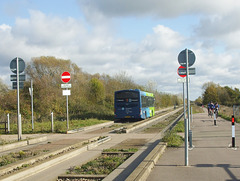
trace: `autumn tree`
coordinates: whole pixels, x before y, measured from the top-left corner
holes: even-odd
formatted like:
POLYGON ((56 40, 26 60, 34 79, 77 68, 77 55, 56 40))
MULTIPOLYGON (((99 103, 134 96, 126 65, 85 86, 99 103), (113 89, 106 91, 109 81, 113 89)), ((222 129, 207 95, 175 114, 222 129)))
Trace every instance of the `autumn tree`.
POLYGON ((62 85, 61 78, 61 74, 65 71, 69 71, 73 78, 72 85, 74 87, 79 85, 75 78, 80 77, 81 72, 82 73, 80 68, 74 64, 69 60, 58 59, 54 57, 38 57, 36 58, 32 58, 32 61, 27 65, 26 72, 29 78, 33 80, 34 86, 34 104, 35 110, 37 114, 37 118, 40 120, 45 117, 48 117, 52 111, 56 113, 57 116, 62 117, 64 116, 66 111, 65 101, 64 97, 62 96, 61 83, 62 85))
POLYGON ((202 96, 203 100, 203 104, 207 104, 211 101, 213 102, 217 102, 220 104, 224 105, 231 106, 235 104, 240 104, 240 90, 237 88, 231 88, 227 86, 223 87, 212 82, 208 82, 203 85, 203 89, 204 91, 202 96))
POLYGON ((217 85, 212 82, 208 82, 210 83, 205 83, 203 86, 204 91, 203 96, 203 104, 207 104, 212 101, 213 102, 219 102, 219 100, 217 92, 217 85))
POLYGON ((97 78, 92 78, 89 83, 89 87, 90 89, 89 94, 90 92, 89 96, 90 100, 91 100, 96 103, 101 104, 102 104, 105 98, 105 88, 102 82, 97 78))
MULTIPOLYGON (((83 119, 91 117, 103 119, 108 118, 113 118, 114 104, 114 92, 118 90, 131 89, 140 89, 140 90, 154 93, 156 102, 155 108, 171 106, 179 103, 179 97, 174 95, 162 93, 157 90, 157 86, 155 82, 151 81, 148 82, 147 86, 143 86, 135 83, 132 78, 124 72, 117 73, 115 76, 95 74, 93 75, 83 72, 77 65, 68 60, 61 59, 50 56, 34 57, 27 65, 25 72, 27 76, 27 79, 24 83, 24 89, 20 91, 21 112, 23 120, 31 118, 31 101, 29 93, 30 81, 31 79, 33 82, 34 104, 34 113, 35 121, 49 121, 52 110, 56 120, 61 120, 66 118, 66 97, 62 95, 61 83, 61 74, 66 71, 70 72, 71 76, 71 80, 70 83, 72 84, 71 93, 69 97, 69 115, 70 119, 83 119)), ((0 113, 5 113, 10 112, 16 114, 17 107, 16 90, 9 90, 0 79, 0 113)))

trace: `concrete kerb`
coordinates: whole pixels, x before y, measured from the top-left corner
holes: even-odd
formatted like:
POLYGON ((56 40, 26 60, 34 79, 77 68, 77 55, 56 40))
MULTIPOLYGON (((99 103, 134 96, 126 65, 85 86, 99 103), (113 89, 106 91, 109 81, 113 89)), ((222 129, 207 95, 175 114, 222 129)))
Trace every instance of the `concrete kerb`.
MULTIPOLYGON (((108 136, 104 138, 103 137, 103 141, 98 140, 96 143, 91 143, 85 146, 58 157, 49 161, 45 162, 41 164, 25 170, 15 174, 2 180, 18 180, 22 179, 27 176, 30 176, 36 173, 37 172, 44 170, 58 163, 62 162, 75 156, 83 152, 98 146, 112 139, 110 138, 112 137, 108 136)), ((83 141, 83 142, 55 151, 52 152, 23 162, 16 164, 13 165, 9 167, 0 169, 0 175, 4 175, 7 173, 8 173, 17 168, 21 168, 22 166, 23 165, 32 164, 38 161, 43 160, 51 156, 56 155, 60 153, 70 149, 78 146, 82 144, 86 141, 83 141)), ((89 140, 88 141, 87 139, 88 143, 92 141, 95 138, 95 139, 99 137, 95 137, 89 140)))
POLYGON ((44 137, 40 137, 32 139, 30 139, 25 141, 15 142, 17 143, 8 144, 1 146, 0 147, 0 152, 3 151, 5 151, 17 148, 28 145, 37 143, 47 141, 47 136, 42 136, 44 137))
MULTIPOLYGON (((43 136, 41 137, 30 139, 23 141, 18 142, 4 145, 0 146, 0 152, 9 150, 17 148, 24 146, 31 145, 29 144, 34 144, 42 142, 47 141, 47 136, 43 136)), ((113 122, 106 122, 108 123, 104 123, 96 125, 90 126, 75 130, 71 130, 66 133, 76 133, 80 131, 84 131, 94 129, 101 127, 109 126, 115 123, 113 122)))
POLYGON ((44 137, 34 138, 36 139, 31 139, 27 140, 27 144, 30 145, 31 144, 35 144, 41 142, 47 141, 47 136, 42 136, 44 137))
POLYGON ((112 125, 113 124, 115 123, 112 121, 110 121, 110 122, 98 124, 96 125, 85 127, 73 130, 71 130, 67 131, 67 134, 71 134, 83 131, 85 131, 98 128, 112 125))
POLYGON ((160 157, 164 152, 166 148, 167 144, 166 143, 162 143, 160 142, 148 155, 131 174, 127 177, 126 181, 137 181, 146 180, 152 169, 153 168, 160 157))

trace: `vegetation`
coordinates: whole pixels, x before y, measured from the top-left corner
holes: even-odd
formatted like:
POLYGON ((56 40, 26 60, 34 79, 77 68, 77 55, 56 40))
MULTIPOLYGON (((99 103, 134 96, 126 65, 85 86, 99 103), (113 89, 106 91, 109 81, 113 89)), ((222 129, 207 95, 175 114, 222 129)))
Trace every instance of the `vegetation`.
MULTIPOLYGON (((109 155, 105 155, 105 154, 81 166, 74 166, 68 169, 67 174, 79 174, 100 175, 108 175, 132 155, 130 154, 125 154, 109 155)), ((122 152, 126 153, 131 152, 136 152, 137 150, 138 149, 133 149, 129 148, 131 149, 108 149, 103 152, 122 152)))
POLYGON ((182 114, 182 110, 180 111, 179 111, 173 115, 170 116, 161 121, 156 124, 152 125, 152 126, 147 128, 143 130, 145 134, 146 133, 149 133, 160 132, 165 128, 172 122, 181 114, 182 114))
POLYGON ((132 152, 136 152, 139 150, 136 148, 122 149, 111 148, 109 149, 104 149, 103 152, 125 152, 123 153, 132 152))
POLYGON ((184 132, 185 130, 184 125, 184 121, 179 121, 175 127, 171 130, 167 132, 165 136, 164 136, 162 140, 163 142, 167 142, 169 148, 170 147, 178 147, 182 146, 182 145, 184 142, 184 138, 176 133, 180 132, 184 132))
MULTIPOLYGON (((162 93, 157 91, 156 86, 153 82, 149 82, 146 86, 138 85, 129 77, 123 72, 119 73, 114 76, 95 74, 93 75, 83 72, 80 67, 68 60, 58 59, 54 57, 35 57, 27 65, 25 72, 27 76, 27 81, 24 82, 24 89, 20 91, 21 114, 23 122, 31 122, 31 99, 29 94, 30 80, 33 80, 34 98, 34 120, 38 123, 51 121, 51 112, 54 112, 54 119, 58 121, 66 120, 66 100, 65 96, 62 96, 61 81, 61 75, 65 70, 71 73, 71 79, 70 83, 72 84, 71 92, 71 96, 69 96, 69 114, 70 120, 81 120, 92 118, 108 120, 113 119, 114 101, 114 91, 124 89, 135 89, 137 88, 146 91, 153 92, 155 95, 156 103, 156 107, 164 107, 181 104, 181 100, 178 96, 169 94, 162 93)), ((6 119, 6 114, 10 113, 12 123, 16 124, 17 116, 16 118, 17 108, 16 90, 10 90, 0 79, 0 115, 1 115, 0 119, 6 119)))
POLYGON ((15 153, 12 152, 6 155, 1 156, 0 159, 0 167, 13 163, 18 162, 16 161, 22 160, 26 158, 35 157, 33 156, 39 155, 43 152, 46 152, 46 150, 28 151, 29 150, 25 151, 20 150, 19 152, 15 152, 15 153))
MULTIPOLYGON (((22 123, 23 133, 23 134, 36 133, 48 133, 52 132, 51 125, 51 121, 35 122, 34 127, 34 131, 32 131, 32 123, 29 121, 25 121, 22 123)), ((92 119, 89 119, 85 120, 70 120, 69 123, 69 130, 72 130, 80 128, 94 125, 106 122, 105 120, 92 119)), ((67 126, 66 121, 54 121, 54 132, 59 133, 66 133, 67 129, 67 126)), ((17 124, 13 123, 10 126, 12 135, 13 134, 17 134, 17 124)), ((4 125, 0 125, 1 128, 4 125)))
POLYGON ((203 85, 203 90, 202 101, 200 96, 195 102, 206 105, 207 104, 212 101, 213 103, 217 102, 221 105, 229 106, 233 106, 235 104, 240 104, 240 90, 237 88, 231 88, 227 86, 222 87, 219 85, 212 82, 208 82, 203 85))
POLYGON ((167 132, 167 133, 162 140, 163 142, 167 142, 168 147, 178 147, 182 146, 182 145, 184 141, 183 137, 182 137, 175 132, 171 131, 167 132))
MULTIPOLYGON (((221 108, 218 114, 218 116, 219 116, 226 120, 231 121, 232 121, 233 109, 232 107, 222 106, 221 107, 221 108)), ((235 122, 240 123, 240 117, 239 115, 235 115, 235 122)))
POLYGON ((182 121, 178 121, 178 122, 173 129, 175 133, 176 132, 179 133, 180 132, 184 132, 185 130, 184 120, 180 120, 182 121))

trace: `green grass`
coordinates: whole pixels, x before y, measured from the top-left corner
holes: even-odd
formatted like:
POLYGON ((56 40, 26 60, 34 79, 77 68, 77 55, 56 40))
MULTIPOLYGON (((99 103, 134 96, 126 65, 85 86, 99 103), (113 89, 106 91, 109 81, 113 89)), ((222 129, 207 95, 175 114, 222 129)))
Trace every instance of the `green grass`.
POLYGON ((184 122, 183 120, 179 121, 178 122, 172 130, 167 132, 163 138, 162 141, 167 143, 168 145, 168 147, 178 147, 182 146, 182 145, 184 142, 184 138, 177 134, 179 132, 183 132, 185 131, 184 122))
POLYGON ((68 169, 67 174, 84 174, 97 175, 101 175, 105 174, 107 175, 109 174, 125 161, 128 157, 129 159, 129 155, 125 155, 122 154, 118 155, 104 155, 97 158, 81 166, 74 166, 68 169))
POLYGON ((174 128, 172 129, 176 132, 184 132, 185 130, 184 120, 180 120, 182 121, 178 121, 178 122, 174 128))
POLYGON ((179 147, 183 144, 184 140, 183 137, 182 137, 178 135, 177 134, 177 133, 173 131, 171 131, 167 132, 167 133, 162 140, 163 142, 167 142, 168 147, 179 147))
MULTIPOLYGON (((122 153, 115 155, 103 155, 83 165, 79 166, 75 166, 71 167, 67 170, 67 174, 71 174, 98 175, 108 175, 132 155, 133 154, 120 154, 122 153)), ((136 152, 139 150, 135 148, 124 149, 120 149, 110 148, 111 149, 106 149, 102 151, 105 152, 122 152, 127 153, 132 152, 136 152)))
MULTIPOLYGON (((34 129, 32 132, 32 125, 31 121, 23 121, 22 124, 22 132, 23 134, 40 133, 48 133, 52 132, 51 126, 51 122, 50 120, 47 122, 34 122, 34 129)), ((72 130, 84 127, 90 126, 107 122, 106 120, 91 119, 88 119, 84 120, 70 120, 69 123, 69 130, 72 130)), ((54 121, 54 132, 59 133, 66 133, 67 129, 67 125, 66 121, 54 121)), ((10 128, 10 134, 17 134, 17 124, 11 123, 10 128)), ((0 132, 3 133, 3 131, 0 132)))
POLYGON ((39 155, 43 152, 46 152, 46 150, 30 151, 24 151, 20 150, 19 152, 12 152, 6 155, 1 156, 0 159, 0 167, 13 163, 18 162, 16 161, 22 160, 26 158, 35 157, 33 156, 39 155))
POLYGON ((199 113, 203 113, 204 111, 202 107, 200 106, 196 106, 198 105, 194 104, 192 105, 191 105, 193 113, 194 114, 199 113))

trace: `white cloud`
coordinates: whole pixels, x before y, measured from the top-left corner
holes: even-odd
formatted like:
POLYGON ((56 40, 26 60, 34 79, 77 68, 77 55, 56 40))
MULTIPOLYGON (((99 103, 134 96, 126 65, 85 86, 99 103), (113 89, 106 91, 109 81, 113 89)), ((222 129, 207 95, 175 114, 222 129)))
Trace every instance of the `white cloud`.
POLYGON ((98 11, 107 16, 117 17, 122 16, 140 16, 151 15, 164 18, 170 18, 183 15, 190 14, 201 14, 205 13, 209 14, 226 13, 234 9, 238 9, 240 5, 239 1, 231 0, 211 0, 213 1, 205 0, 198 1, 186 0, 177 1, 175 0, 147 0, 149 1, 143 0, 132 1, 126 0, 100 0, 102 1, 96 0, 79 0, 80 6, 88 9, 89 10, 90 8, 92 13, 98 11))
POLYGON ((9 78, 5 74, 10 74, 9 63, 14 57, 19 56, 28 62, 32 57, 45 56, 54 56, 58 58, 62 58, 69 59, 89 73, 104 73, 113 75, 119 72, 124 71, 139 83, 145 84, 150 80, 156 82, 160 91, 171 93, 181 93, 182 86, 177 83, 177 69, 179 66, 177 59, 178 54, 185 48, 189 48, 196 54, 196 63, 192 66, 196 68, 196 76, 191 76, 191 84, 190 86, 193 91, 190 97, 197 98, 202 92, 201 88, 203 83, 211 81, 225 85, 239 85, 238 80, 240 62, 239 61, 240 55, 234 50, 240 46, 237 37, 240 37, 240 27, 237 21, 239 14, 237 10, 240 3, 233 0, 195 1, 189 0, 177 1, 153 0, 145 1, 141 0, 137 1, 115 0, 78 0, 84 12, 84 20, 71 17, 67 17, 63 18, 56 15, 52 15, 46 14, 40 11, 30 10, 29 12, 30 18, 16 18, 15 25, 11 26, 4 24, 0 25, 0 54, 1 76, 4 80, 9 78), (184 36, 175 29, 169 27, 160 21, 151 27, 153 31, 145 35, 141 35, 142 39, 139 43, 122 38, 116 30, 119 28, 115 21, 118 17, 137 16, 153 17, 158 18, 172 18, 180 16, 185 16, 191 14, 201 17, 201 21, 189 30, 191 36, 184 36))

